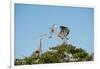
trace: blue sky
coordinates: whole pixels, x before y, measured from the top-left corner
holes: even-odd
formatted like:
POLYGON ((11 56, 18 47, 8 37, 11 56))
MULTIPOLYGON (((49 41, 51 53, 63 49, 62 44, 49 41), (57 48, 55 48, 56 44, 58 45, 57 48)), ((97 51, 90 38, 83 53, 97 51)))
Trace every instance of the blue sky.
MULTIPOLYGON (((92 53, 94 50, 94 18, 94 9, 92 8, 73 7, 63 6, 53 6, 41 5, 23 4, 15 4, 14 15, 15 18, 14 19, 15 22, 14 23, 15 30, 14 34, 15 39, 14 40, 15 46, 14 44, 15 50, 15 56, 16 58, 20 58, 24 56, 28 56, 32 54, 32 52, 36 50, 36 49, 39 45, 40 34, 41 35, 47 33, 49 33, 51 25, 56 24, 58 26, 63 25, 67 26, 70 30, 70 32, 68 36, 69 38, 68 43, 73 45, 77 47, 80 47, 86 50, 87 52, 92 53)), ((62 41, 57 37, 55 37, 51 39, 46 38, 49 36, 45 36, 42 41, 42 47, 43 51, 49 50, 48 49, 48 48, 56 45, 61 44, 62 41)))

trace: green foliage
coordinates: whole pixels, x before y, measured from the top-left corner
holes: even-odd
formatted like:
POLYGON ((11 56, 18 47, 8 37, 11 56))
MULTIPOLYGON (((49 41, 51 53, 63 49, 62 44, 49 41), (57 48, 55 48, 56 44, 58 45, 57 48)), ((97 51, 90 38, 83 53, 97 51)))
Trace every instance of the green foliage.
POLYGON ((40 61, 40 62, 45 63, 55 63, 53 62, 57 63, 58 62, 57 55, 58 57, 57 53, 49 52, 45 52, 47 53, 42 54, 40 61))
POLYGON ((50 48, 49 51, 47 51, 43 53, 42 53, 41 57, 38 56, 37 58, 34 52, 30 57, 25 57, 22 59, 15 59, 15 65, 23 65, 26 64, 24 65, 28 64, 30 65, 31 64, 38 64, 53 63, 59 63, 68 62, 72 62, 87 61, 92 61, 93 59, 93 54, 91 54, 87 53, 84 49, 80 48, 75 48, 77 47, 70 44, 66 44, 64 43, 55 47, 50 48))

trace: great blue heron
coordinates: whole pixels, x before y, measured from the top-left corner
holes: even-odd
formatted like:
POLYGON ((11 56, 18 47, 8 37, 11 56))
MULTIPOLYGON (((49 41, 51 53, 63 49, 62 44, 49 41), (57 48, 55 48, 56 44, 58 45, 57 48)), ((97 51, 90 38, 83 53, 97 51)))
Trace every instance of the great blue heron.
POLYGON ((68 35, 70 31, 68 28, 69 27, 64 26, 60 26, 60 31, 58 35, 58 38, 59 36, 62 40, 66 38, 67 38, 68 35))
POLYGON ((52 34, 56 33, 54 34, 56 34, 57 29, 57 25, 55 24, 54 23, 50 29, 50 37, 48 38, 52 38, 52 34))
POLYGON ((51 33, 55 33, 57 29, 57 25, 55 24, 53 24, 51 28, 49 29, 51 29, 51 33))

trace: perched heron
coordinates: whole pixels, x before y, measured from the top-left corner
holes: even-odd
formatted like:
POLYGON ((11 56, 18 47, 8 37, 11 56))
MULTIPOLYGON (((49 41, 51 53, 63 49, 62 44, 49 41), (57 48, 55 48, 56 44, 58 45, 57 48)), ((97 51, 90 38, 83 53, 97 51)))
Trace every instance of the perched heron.
POLYGON ((51 33, 55 33, 57 29, 57 25, 55 24, 53 24, 51 28, 51 33))
POLYGON ((55 32, 55 35, 57 30, 57 25, 55 24, 54 23, 50 29, 50 34, 49 38, 52 38, 52 36, 55 32))

